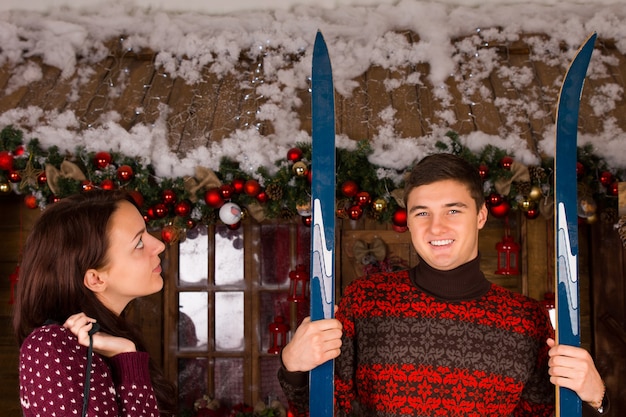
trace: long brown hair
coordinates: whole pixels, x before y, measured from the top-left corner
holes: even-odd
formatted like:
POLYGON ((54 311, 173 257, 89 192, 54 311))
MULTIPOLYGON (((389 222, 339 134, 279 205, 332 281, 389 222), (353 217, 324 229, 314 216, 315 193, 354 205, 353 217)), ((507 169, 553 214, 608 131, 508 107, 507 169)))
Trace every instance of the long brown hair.
MULTIPOLYGON (((84 275, 88 269, 98 269, 108 264, 107 251, 109 244, 109 220, 123 200, 136 205, 130 194, 120 191, 95 190, 65 198, 47 207, 36 222, 24 245, 13 320, 14 331, 20 345, 31 332, 48 321, 63 323, 70 315, 83 312, 88 316, 96 319, 103 331, 112 335, 127 338, 135 343, 137 350, 146 351, 145 346, 138 330, 125 319, 123 314, 119 316, 105 307, 83 283, 84 275)), ((166 413, 174 411, 175 393, 173 385, 163 377, 162 370, 150 359, 151 378, 160 409, 166 413)))

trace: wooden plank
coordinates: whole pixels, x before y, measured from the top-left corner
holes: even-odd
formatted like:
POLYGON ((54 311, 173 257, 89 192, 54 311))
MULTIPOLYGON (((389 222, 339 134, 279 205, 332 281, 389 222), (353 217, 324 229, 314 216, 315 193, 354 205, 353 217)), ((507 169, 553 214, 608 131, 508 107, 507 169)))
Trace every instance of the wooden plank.
POLYGON ((380 66, 373 65, 366 71, 365 78, 365 84, 367 93, 366 98, 366 107, 363 112, 366 119, 370 141, 374 135, 378 134, 381 128, 388 124, 381 118, 380 113, 392 105, 391 97, 385 86, 385 81, 388 76, 388 71, 380 66))
POLYGON ((118 77, 121 81, 123 87, 119 95, 112 100, 110 110, 116 111, 121 116, 118 122, 120 126, 128 130, 133 126, 138 115, 143 110, 144 100, 149 89, 155 73, 153 60, 139 59, 134 54, 129 57, 122 58, 122 68, 118 77))
POLYGON ((47 103, 47 96, 57 83, 61 74, 61 70, 55 67, 41 63, 40 66, 42 73, 42 78, 39 80, 30 84, 27 92, 23 96, 20 101, 19 106, 25 108, 29 106, 36 106, 41 107, 47 103))
POLYGON ((246 123, 249 123, 249 118, 243 118, 242 110, 244 95, 241 90, 239 75, 228 73, 221 77, 215 106, 215 110, 212 123, 206 136, 209 142, 218 142, 229 135, 238 128, 244 128, 246 123))
POLYGON ((168 103, 171 112, 167 120, 169 134, 168 139, 169 148, 175 152, 179 152, 182 146, 184 146, 182 141, 184 129, 188 119, 190 116, 189 109, 193 100, 193 93, 194 87, 186 82, 183 78, 178 77, 174 81, 168 103))
POLYGON ((335 102, 335 105, 337 114, 336 118, 340 120, 339 126, 341 130, 336 132, 338 134, 344 134, 348 137, 355 140, 371 139, 367 123, 367 117, 366 113, 368 102, 366 82, 366 76, 364 74, 353 80, 357 83, 357 87, 351 92, 351 96, 347 97, 339 96, 339 100, 335 102))
POLYGON ((160 104, 167 104, 173 89, 174 79, 167 74, 162 68, 158 68, 154 72, 142 102, 142 109, 141 113, 137 114, 132 125, 142 124, 151 125, 157 122, 161 116, 160 104))
POLYGON ((422 119, 420 112, 417 89, 414 85, 405 83, 406 77, 414 70, 410 67, 405 67, 401 69, 389 71, 389 78, 398 82, 399 86, 391 91, 391 98, 394 110, 396 110, 395 117, 395 130, 399 136, 404 138, 415 137, 419 137, 425 135, 420 122, 422 119))

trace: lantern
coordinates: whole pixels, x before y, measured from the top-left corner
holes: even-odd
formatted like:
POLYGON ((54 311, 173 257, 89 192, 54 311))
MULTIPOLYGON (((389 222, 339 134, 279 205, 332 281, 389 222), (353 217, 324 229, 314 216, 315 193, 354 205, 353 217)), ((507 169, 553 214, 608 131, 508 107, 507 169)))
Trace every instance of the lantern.
POLYGON ((508 217, 505 226, 505 233, 502 241, 498 242, 496 245, 498 264, 498 268, 495 272, 496 274, 505 275, 515 275, 519 274, 519 255, 520 247, 514 240, 510 233, 508 222, 508 217))
POLYGON ((287 341, 287 333, 290 327, 284 322, 284 318, 281 316, 276 316, 273 322, 269 324, 268 328, 270 335, 270 346, 268 350, 268 354, 279 354, 282 348, 286 345, 287 341))
POLYGON ((309 275, 304 265, 301 264, 296 267, 296 270, 289 271, 290 285, 290 289, 289 293, 288 300, 292 302, 302 302, 307 300, 309 296, 309 275))

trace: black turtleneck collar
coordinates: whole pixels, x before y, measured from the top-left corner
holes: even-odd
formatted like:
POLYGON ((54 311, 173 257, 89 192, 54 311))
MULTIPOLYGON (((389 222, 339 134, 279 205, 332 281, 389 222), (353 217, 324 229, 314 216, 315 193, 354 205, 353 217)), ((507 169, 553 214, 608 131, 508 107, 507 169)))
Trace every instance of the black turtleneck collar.
POLYGON ((465 301, 479 298, 485 294, 490 288, 491 284, 485 277, 480 268, 480 254, 475 259, 452 270, 444 271, 435 269, 423 261, 409 271, 411 280, 416 286, 430 295, 446 301, 465 301))

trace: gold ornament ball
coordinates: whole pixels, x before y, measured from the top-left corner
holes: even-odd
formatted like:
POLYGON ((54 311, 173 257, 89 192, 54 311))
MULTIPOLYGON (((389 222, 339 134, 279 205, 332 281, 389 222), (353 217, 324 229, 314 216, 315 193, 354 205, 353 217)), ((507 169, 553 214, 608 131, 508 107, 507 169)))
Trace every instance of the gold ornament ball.
POLYGON ((302 176, 306 175, 307 171, 307 166, 303 161, 299 161, 295 163, 294 164, 292 168, 294 174, 298 176, 302 176))
POLYGON ((533 186, 530 191, 528 196, 531 200, 535 201, 539 200, 542 196, 542 192, 540 187, 536 186, 533 186))
POLYGON ((0 183, 0 193, 5 194, 9 194, 7 193, 11 192, 11 187, 9 183, 8 183, 2 182, 4 183, 0 183))
POLYGON ((534 201, 528 200, 524 200, 520 202, 520 207, 522 211, 527 212, 532 209, 536 208, 536 205, 534 201))
POLYGON ((372 204, 373 208, 375 212, 380 213, 384 211, 387 205, 387 204, 386 200, 382 198, 377 198, 372 204))

